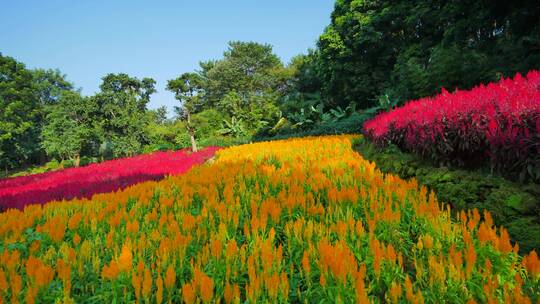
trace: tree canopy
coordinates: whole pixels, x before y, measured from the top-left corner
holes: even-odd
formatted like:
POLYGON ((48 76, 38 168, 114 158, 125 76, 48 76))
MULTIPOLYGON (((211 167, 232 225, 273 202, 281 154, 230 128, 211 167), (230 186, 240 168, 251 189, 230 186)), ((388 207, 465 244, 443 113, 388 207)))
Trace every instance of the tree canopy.
POLYGON ((321 59, 319 63, 323 95, 330 104, 341 105, 356 102, 366 107, 375 104, 378 96, 385 93, 402 100, 435 94, 443 87, 450 89, 458 88, 467 89, 481 82, 493 81, 502 75, 506 76, 540 67, 540 8, 536 1, 404 1, 337 0, 331 18, 331 23, 320 37, 318 43, 321 59))
POLYGON ((103 77, 103 81, 100 87, 100 92, 91 97, 92 101, 97 107, 96 115, 99 116, 93 120, 97 122, 98 136, 102 142, 109 142, 112 146, 112 151, 114 156, 129 156, 141 152, 144 144, 149 142, 145 132, 145 127, 148 122, 148 116, 146 115, 147 107, 151 95, 156 92, 155 87, 155 80, 148 78, 138 79, 125 74, 122 73, 118 74, 109 74, 103 77))
POLYGON ((59 71, 38 69, 34 70, 27 69, 24 64, 0 53, 0 110, 0 156, 0 166, 7 169, 38 161, 44 154, 40 144, 40 134, 45 114, 46 106, 54 104, 63 92, 73 90, 72 86, 59 71))
POLYGON ((75 161, 75 165, 79 165, 81 153, 86 146, 91 144, 95 134, 94 124, 92 115, 95 113, 95 108, 88 98, 82 97, 78 92, 66 91, 60 97, 57 103, 51 107, 46 117, 45 124, 42 131, 42 146, 47 154, 62 159, 71 159, 75 161))

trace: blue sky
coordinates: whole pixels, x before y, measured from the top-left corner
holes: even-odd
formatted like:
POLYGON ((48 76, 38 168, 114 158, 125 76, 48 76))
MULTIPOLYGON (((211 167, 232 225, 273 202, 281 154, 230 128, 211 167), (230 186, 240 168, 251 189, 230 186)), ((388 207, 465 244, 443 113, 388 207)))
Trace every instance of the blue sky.
POLYGON ((82 87, 84 95, 90 95, 97 91, 102 77, 107 73, 123 72, 138 77, 153 77, 157 82, 157 92, 152 98, 149 108, 165 105, 171 109, 176 103, 172 94, 164 89, 167 80, 198 68, 198 61, 220 58, 228 41, 235 40, 263 42, 273 44, 275 53, 286 63, 292 56, 305 52, 309 47, 313 47, 317 38, 329 23, 334 0, 294 0, 254 1, 241 0, 157 1, 46 0, 8 0, 2 2, 0 13, 0 52, 23 62, 30 68, 58 68, 78 87, 82 87))

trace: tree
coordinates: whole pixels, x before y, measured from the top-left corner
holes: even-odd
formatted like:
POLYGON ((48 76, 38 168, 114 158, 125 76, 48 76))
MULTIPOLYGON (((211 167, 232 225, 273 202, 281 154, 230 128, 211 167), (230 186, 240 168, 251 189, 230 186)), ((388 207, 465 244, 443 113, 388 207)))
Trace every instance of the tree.
POLYGON ((25 65, 8 56, 3 56, 0 52, 0 166, 6 170, 29 164, 34 164, 43 160, 44 152, 40 144, 40 135, 47 109, 51 105, 57 102, 62 93, 74 90, 72 86, 59 71, 36 69, 38 70, 28 70, 25 65))
POLYGON ((146 126, 149 122, 147 111, 147 105, 150 100, 150 96, 155 92, 155 81, 150 78, 137 79, 126 74, 121 73, 119 74, 109 74, 104 77, 100 87, 101 91, 90 99, 97 104, 97 109, 94 120, 97 124, 96 128, 102 143, 110 142, 112 146, 112 151, 114 156, 130 156, 140 152, 144 144, 148 142, 146 131, 146 126))
POLYGON ((158 124, 163 124, 167 122, 167 114, 168 112, 166 106, 162 106, 154 110, 150 110, 149 112, 151 116, 152 115, 154 122, 158 124))
POLYGON ((36 155, 39 149, 38 141, 39 131, 38 125, 41 107, 35 97, 32 85, 33 78, 31 72, 25 68, 24 64, 18 62, 11 57, 3 56, 0 52, 0 165, 7 170, 23 164, 36 155))
POLYGON ((202 62, 199 74, 202 80, 201 106, 206 109, 213 108, 224 114, 223 118, 230 122, 234 116, 236 121, 242 121, 249 133, 254 133, 268 122, 273 116, 277 116, 279 110, 277 105, 279 97, 286 89, 289 76, 288 71, 283 65, 281 61, 273 52, 271 45, 252 42, 233 41, 229 43, 229 47, 224 53, 222 59, 212 61, 202 62))
POLYGON ((40 104, 43 105, 51 105, 57 102, 60 98, 64 92, 74 90, 73 84, 66 80, 66 76, 58 70, 52 70, 36 69, 31 71, 33 80, 33 89, 40 104))
POLYGON ((75 166, 79 167, 81 154, 84 147, 91 142, 94 129, 91 115, 94 111, 92 103, 88 102, 88 98, 83 98, 78 92, 66 91, 61 96, 56 104, 51 106, 50 110, 46 117, 46 122, 42 131, 42 146, 48 155, 58 157, 62 160, 67 159, 74 160, 75 166))
POLYGON ((375 105, 379 95, 386 94, 401 101, 437 93, 444 87, 452 90, 456 88, 467 89, 481 82, 495 81, 501 75, 508 76, 540 67, 540 14, 540 7, 536 1, 391 1, 337 0, 331 18, 331 23, 320 37, 318 43, 320 55, 319 71, 322 82, 322 97, 328 104, 345 106, 354 101, 363 108, 375 105))
POLYGON ((169 80, 167 84, 167 89, 175 94, 175 98, 181 103, 181 106, 177 108, 178 117, 186 123, 186 128, 189 134, 193 152, 197 151, 197 145, 195 137, 195 129, 192 123, 191 118, 192 114, 198 109, 200 108, 200 99, 198 94, 201 89, 201 77, 196 73, 185 73, 175 79, 169 80))

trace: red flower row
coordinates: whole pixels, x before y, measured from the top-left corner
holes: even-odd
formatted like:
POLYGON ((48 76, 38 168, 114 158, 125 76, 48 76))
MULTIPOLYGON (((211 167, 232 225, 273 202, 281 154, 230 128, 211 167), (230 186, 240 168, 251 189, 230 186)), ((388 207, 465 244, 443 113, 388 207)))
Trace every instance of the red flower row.
POLYGON ((480 85, 470 90, 450 93, 443 89, 442 93, 436 96, 410 101, 401 107, 379 115, 364 125, 364 134, 378 145, 392 143, 403 149, 436 159, 463 164, 472 163, 489 159, 492 167, 511 168, 535 165, 537 156, 540 155, 540 71, 530 71, 525 78, 518 74, 512 79, 503 79, 499 82, 486 85, 480 85))
POLYGON ((173 152, 159 152, 127 158, 113 160, 77 168, 71 168, 63 170, 8 179, 0 180, 0 209, 15 208, 21 209, 28 204, 49 202, 55 200, 90 197, 94 194, 115 191, 140 182, 160 179, 167 175, 183 174, 193 166, 202 163, 214 155, 218 147, 210 147, 198 152, 189 154, 184 150, 173 152))

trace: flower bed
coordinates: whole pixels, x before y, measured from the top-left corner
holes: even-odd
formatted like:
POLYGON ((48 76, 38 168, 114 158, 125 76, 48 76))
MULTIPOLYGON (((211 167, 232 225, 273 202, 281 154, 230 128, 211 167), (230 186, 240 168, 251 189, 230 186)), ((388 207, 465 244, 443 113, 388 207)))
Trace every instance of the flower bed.
POLYGON ((517 254, 518 246, 510 243, 506 229, 494 227, 489 213, 481 214, 475 210, 461 213, 457 221, 451 219, 449 210, 414 180, 405 181, 393 175, 384 175, 371 163, 352 151, 350 136, 297 139, 240 146, 219 150, 214 164, 197 167, 185 174, 154 182, 141 183, 119 192, 95 195, 92 199, 30 206, 23 211, 12 210, 0 215, 0 298, 5 302, 123 302, 224 303, 333 302, 493 303, 497 302, 536 303, 540 296, 540 262, 535 252, 522 257, 517 254))
POLYGON ((161 152, 108 161, 77 168, 72 168, 46 173, 0 180, 0 209, 15 208, 21 208, 32 203, 43 203, 55 200, 90 197, 94 194, 115 191, 140 182, 160 179, 167 175, 182 174, 194 165, 204 162, 214 154, 217 149, 212 147, 189 155, 186 151, 166 152, 161 152))
POLYGON ((510 174, 523 178, 529 176, 536 180, 540 178, 540 71, 530 71, 525 78, 518 74, 512 79, 504 79, 499 82, 479 86, 467 91, 458 91, 451 93, 444 91, 439 95, 408 102, 406 105, 386 113, 381 114, 366 123, 364 129, 366 136, 379 145, 392 143, 403 149, 446 163, 474 166, 480 164, 487 164, 503 173, 510 174))

